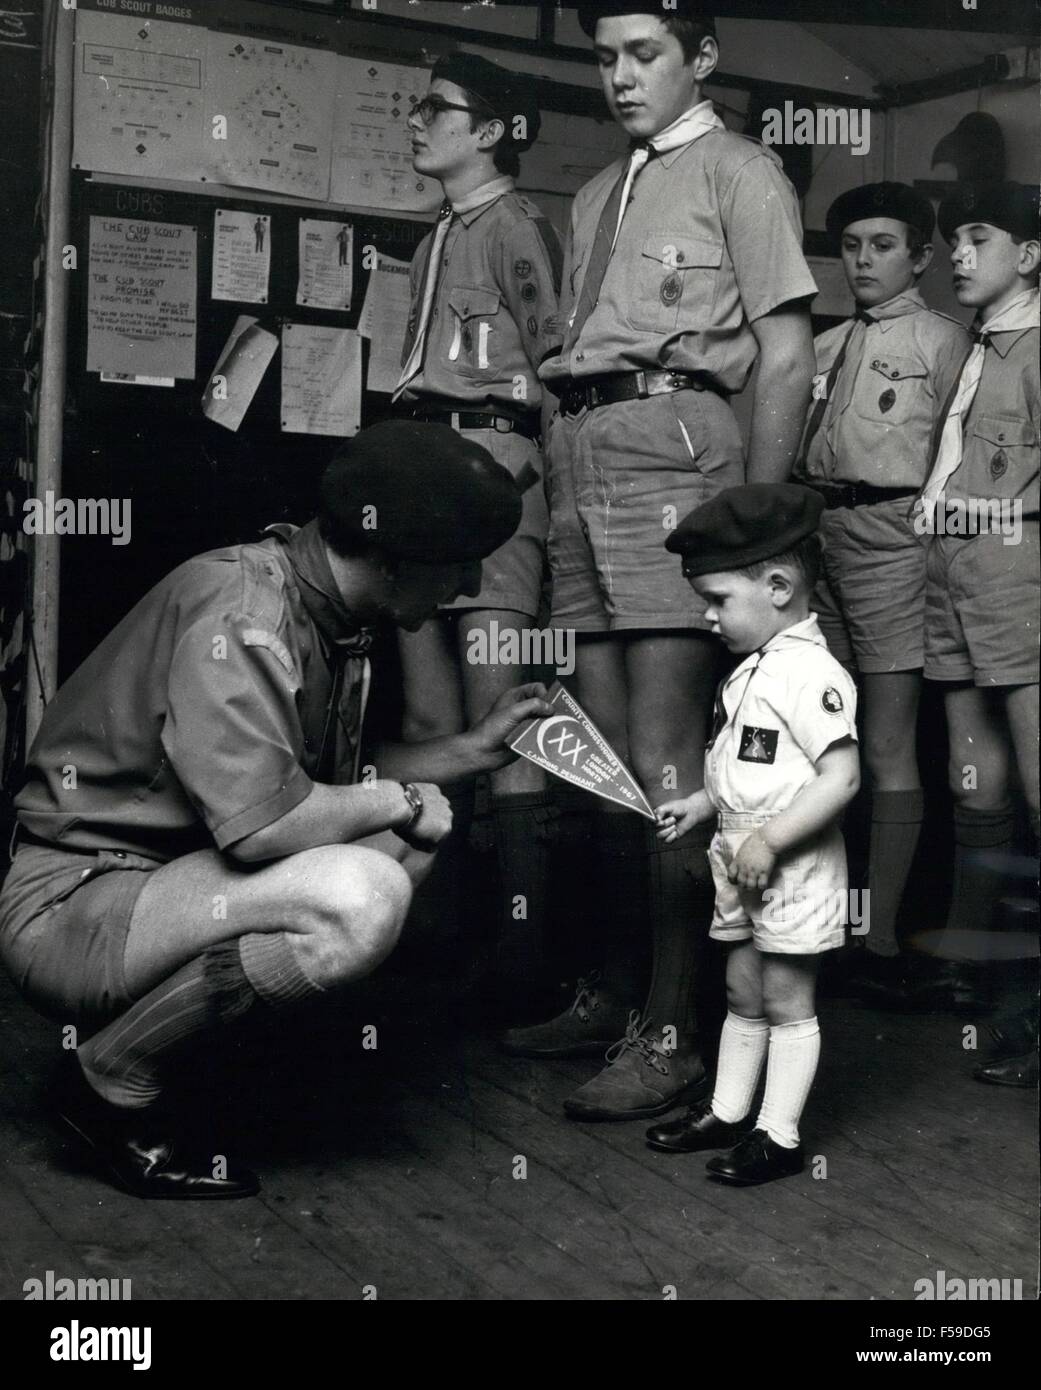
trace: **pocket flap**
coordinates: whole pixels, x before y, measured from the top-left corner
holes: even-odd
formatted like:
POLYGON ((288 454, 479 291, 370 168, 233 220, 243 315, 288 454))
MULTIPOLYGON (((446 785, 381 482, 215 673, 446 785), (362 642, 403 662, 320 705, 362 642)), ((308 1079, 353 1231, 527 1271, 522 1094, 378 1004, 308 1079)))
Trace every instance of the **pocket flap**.
POLYGON ((1007 445, 1036 446, 1038 442, 1038 433, 1036 427, 1028 420, 1003 418, 990 416, 981 416, 974 426, 975 435, 996 446, 1007 445))
POLYGON ((717 268, 722 264, 723 243, 687 235, 660 233, 645 239, 642 255, 659 262, 667 269, 681 270, 698 267, 717 268))
POLYGON ((489 317, 497 314, 501 301, 500 291, 482 287, 472 287, 460 286, 451 290, 448 297, 451 309, 462 320, 478 317, 489 317))
POLYGON ((928 375, 928 370, 925 365, 914 358, 890 355, 872 358, 870 362, 871 369, 889 380, 898 380, 917 377, 922 378, 928 375))

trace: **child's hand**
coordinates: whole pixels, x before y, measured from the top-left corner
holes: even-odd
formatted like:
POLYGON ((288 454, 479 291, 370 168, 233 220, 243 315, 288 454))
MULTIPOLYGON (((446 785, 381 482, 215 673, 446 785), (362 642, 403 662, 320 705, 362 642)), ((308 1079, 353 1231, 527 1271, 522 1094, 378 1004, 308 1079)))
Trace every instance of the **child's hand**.
POLYGON ((694 796, 665 803, 655 808, 655 815, 659 825, 658 838, 670 843, 689 832, 698 821, 694 796))
POLYGON ((777 854, 770 849, 758 831, 754 831, 745 840, 731 862, 727 871, 730 882, 747 889, 763 890, 767 887, 777 861, 777 854))

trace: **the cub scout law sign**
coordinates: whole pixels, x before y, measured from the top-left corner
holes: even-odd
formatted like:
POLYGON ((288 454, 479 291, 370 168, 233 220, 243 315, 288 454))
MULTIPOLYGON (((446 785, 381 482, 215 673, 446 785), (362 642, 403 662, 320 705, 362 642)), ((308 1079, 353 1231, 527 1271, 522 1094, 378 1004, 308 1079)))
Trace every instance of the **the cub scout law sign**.
POLYGON ((655 819, 650 806, 638 785, 578 703, 558 682, 553 682, 548 697, 555 714, 531 721, 522 727, 510 745, 512 749, 562 779, 595 794, 635 810, 651 819, 655 819))

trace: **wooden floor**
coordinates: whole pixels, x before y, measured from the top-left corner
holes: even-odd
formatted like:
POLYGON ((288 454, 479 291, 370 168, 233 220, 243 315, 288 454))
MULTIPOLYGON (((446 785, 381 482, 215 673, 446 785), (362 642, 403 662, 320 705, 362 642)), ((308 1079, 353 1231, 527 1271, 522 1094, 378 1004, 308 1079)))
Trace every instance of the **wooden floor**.
POLYGON ((909 1299, 922 1277, 1022 1278, 1025 1299, 1035 1296, 1037 1197, 1036 1107, 1033 1093, 986 1087, 970 1079, 974 1054, 962 1050, 962 1019, 880 1015, 847 1001, 824 1001, 821 1011, 825 1052, 803 1128, 808 1154, 822 1157, 827 1169, 753 1190, 720 1188, 703 1177, 704 1157, 672 1158, 646 1149, 642 1124, 579 1126, 564 1119, 559 1103, 596 1063, 532 1064, 497 1054, 490 1036, 445 1005, 425 1013, 394 989, 359 991, 337 1011, 315 1014, 305 1029, 242 1029, 231 1059, 197 1067, 236 1154, 256 1167, 265 1184, 259 1199, 217 1204, 145 1203, 98 1182, 40 1113, 44 1082, 58 1047, 58 1030, 25 1008, 5 979, 0 987, 0 1298, 19 1299, 30 1276, 130 1278, 133 1299, 359 1299, 373 1285, 380 1300, 661 1300, 668 1284, 680 1299, 909 1299), (377 1024, 377 1050, 362 1050, 362 1025, 377 1024))

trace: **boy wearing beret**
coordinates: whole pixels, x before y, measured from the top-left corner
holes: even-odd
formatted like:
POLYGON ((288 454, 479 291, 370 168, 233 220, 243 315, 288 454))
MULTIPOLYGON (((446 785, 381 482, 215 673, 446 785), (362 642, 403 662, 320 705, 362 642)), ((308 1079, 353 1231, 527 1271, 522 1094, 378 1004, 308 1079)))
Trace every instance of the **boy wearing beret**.
MULTIPOLYGON (((564 345, 540 371, 561 404, 546 433, 554 625, 577 631, 575 694, 636 774, 652 805, 674 790, 698 789, 718 659, 700 600, 666 561, 660 538, 693 506, 746 479, 745 449, 728 397, 744 389, 759 359, 746 476, 762 481, 788 478, 804 419, 813 367, 808 302, 816 287, 803 258, 798 204, 778 158, 758 142, 728 132, 702 92, 719 58, 713 21, 699 4, 601 3, 579 6, 581 25, 593 41, 606 101, 632 142, 630 151, 578 191, 571 216, 563 290, 564 345)), ((568 1114, 582 1120, 624 1120, 662 1113, 705 1081, 691 986, 704 936, 690 931, 691 916, 709 917, 712 890, 704 844, 662 845, 635 817, 605 811, 596 836, 609 860, 602 872, 615 895, 648 902, 654 966, 640 1029, 625 1024, 644 992, 610 911, 603 915, 604 971, 595 993, 549 1024, 507 1037, 509 1050, 533 1057, 595 1052, 619 1038, 613 1062, 564 1103, 568 1114)))
POLYGON ((798 1126, 821 1052, 814 998, 819 955, 843 945, 847 906, 847 863, 838 818, 859 787, 855 685, 828 650, 809 602, 818 575, 820 547, 816 532, 824 502, 802 486, 783 484, 731 488, 687 517, 665 544, 683 557, 683 573, 706 605, 706 619, 731 653, 744 659, 719 685, 703 790, 657 807, 661 839, 671 843, 701 823, 716 823, 708 855, 717 892, 710 936, 727 944, 727 1016, 722 1031, 715 1087, 711 1101, 693 1106, 681 1119, 648 1130, 649 1146, 675 1153, 735 1146, 706 1165, 710 1176, 735 1185, 757 1184, 799 1172, 804 1165, 798 1126), (738 1128, 749 1112, 765 1062, 766 1088, 755 1129, 742 1136, 738 1128))
POLYGON ((520 520, 521 500, 509 474, 482 449, 445 427, 389 421, 365 430, 343 447, 323 477, 319 516, 301 528, 280 525, 258 540, 188 559, 144 596, 60 689, 44 713, 17 799, 16 852, 0 898, 0 959, 29 1003, 77 1034, 58 1106, 62 1119, 93 1146, 108 1177, 142 1198, 214 1199, 252 1196, 258 1180, 244 1169, 213 1162, 221 1142, 189 1142, 184 1117, 165 1106, 165 1087, 195 1076, 184 1051, 254 1009, 297 1007, 370 973, 394 947, 413 895, 453 822, 440 782, 501 767, 513 758, 505 744, 523 718, 552 712, 539 685, 513 690, 468 733, 378 750, 382 779, 358 785, 371 627, 386 622, 414 631, 440 602, 479 588, 481 559, 503 543, 520 520), (438 472, 439 488, 415 506, 428 469, 438 472), (365 525, 374 505, 381 520, 378 541, 365 525))
POLYGON ((1014 824, 1011 793, 1017 774, 1036 840, 1038 833, 1038 603, 1040 590, 1038 528, 1041 391, 1039 384, 1039 218, 1037 188, 1013 183, 962 186, 941 204, 938 224, 952 251, 955 292, 961 304, 974 308, 973 346, 940 419, 932 466, 917 509, 916 525, 928 536, 925 676, 944 683, 950 754, 950 785, 955 805, 955 861, 948 929, 953 933, 986 925, 994 911, 994 878, 984 862, 1012 849, 1014 824))
MULTIPOLYGON (((523 516, 514 535, 484 562, 480 592, 451 602, 418 631, 399 636, 405 699, 404 731, 410 741, 458 732, 483 714, 523 674, 510 665, 468 660, 474 651, 499 652, 499 643, 488 635, 535 626, 542 591, 548 519, 539 439, 542 390, 535 370, 559 339, 554 337, 562 259, 557 234, 535 204, 514 190, 520 154, 534 144, 541 123, 532 81, 475 55, 458 53, 442 58, 432 70, 429 92, 408 118, 415 171, 441 181, 446 198, 435 228, 420 244, 411 268, 412 305, 395 400, 409 417, 447 424, 488 450, 515 477, 523 493, 523 516)), ((538 944, 547 894, 548 822, 553 813, 543 771, 524 759, 491 775, 492 815, 502 886, 500 970, 530 983, 540 968, 538 944), (512 912, 518 894, 524 897, 527 918, 518 924, 512 912)), ((458 801, 469 804, 469 791, 458 791, 458 801)), ((438 488, 437 473, 431 470, 429 488, 438 488)))
POLYGON ((863 755, 872 790, 868 875, 869 929, 855 971, 856 983, 869 993, 883 992, 892 1002, 905 998, 920 982, 911 982, 896 939, 896 919, 915 854, 923 817, 923 798, 916 754, 916 723, 924 657, 925 545, 913 526, 909 508, 924 479, 934 425, 970 346, 963 325, 927 307, 915 285, 931 261, 935 217, 930 203, 907 184, 884 182, 853 188, 834 201, 827 215, 827 230, 838 247, 857 308, 855 316, 816 338, 817 376, 797 471, 826 501, 821 528, 824 573, 813 603, 831 653, 859 674, 863 706, 863 755))

